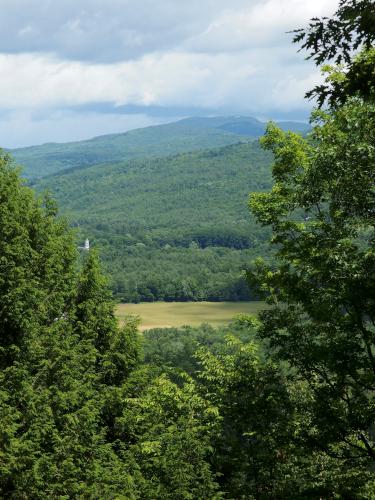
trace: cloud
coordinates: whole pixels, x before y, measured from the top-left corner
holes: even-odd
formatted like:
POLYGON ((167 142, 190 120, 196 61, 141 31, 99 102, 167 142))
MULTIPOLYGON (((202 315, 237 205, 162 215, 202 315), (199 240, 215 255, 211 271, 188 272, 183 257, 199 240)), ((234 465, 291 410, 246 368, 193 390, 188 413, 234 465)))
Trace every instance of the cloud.
MULTIPOLYGON (((285 59, 290 59, 290 54, 279 48, 272 56, 266 51, 259 50, 243 51, 239 54, 218 53, 212 54, 181 52, 154 53, 143 57, 135 61, 107 64, 92 64, 69 61, 60 61, 48 56, 22 55, 0 55, 0 71, 3 76, 0 80, 0 107, 16 109, 44 107, 60 107, 80 105, 92 102, 110 102, 118 106, 131 104, 135 105, 182 106, 187 105, 196 107, 211 108, 232 107, 238 109, 257 110, 260 105, 265 109, 278 106, 282 99, 281 95, 275 100, 276 93, 271 89, 293 81, 291 75, 280 77, 285 59), (277 64, 272 59, 276 55, 277 64)), ((305 76, 298 85, 299 92, 294 96, 294 100, 300 104, 303 96, 305 76)), ((294 80, 301 71, 296 63, 294 70, 294 80)))
POLYGON ((231 0, 230 4, 226 0, 190 0, 186 2, 175 0, 65 0, 60 2, 55 0, 39 0, 37 8, 34 0, 1 0, 0 45, 3 52, 13 53, 32 52, 51 52, 58 58, 96 62, 111 62, 139 58, 151 52, 170 50, 224 51, 257 45, 269 45, 273 39, 283 37, 285 31, 301 26, 312 16, 331 13, 337 5, 337 0, 231 0))
MULTIPOLYGON (((180 44, 195 33, 204 30, 217 13, 221 11, 227 2, 223 0, 192 0, 184 2, 169 0, 65 0, 61 2, 54 0, 39 0, 37 8, 34 0, 2 0, 1 15, 0 45, 3 51, 11 53, 30 52, 52 52, 59 58, 103 62, 112 62, 117 60, 134 59, 154 50, 161 51, 180 44)), ((232 0, 233 9, 242 5, 243 0, 232 0)))
POLYGON ((203 32, 191 38, 186 45, 192 49, 200 51, 235 51, 259 47, 269 47, 289 44, 292 37, 289 33, 288 37, 286 32, 305 25, 311 17, 332 14, 337 6, 337 0, 317 0, 313 2, 304 0, 266 0, 255 2, 244 2, 241 9, 226 9, 219 13, 203 32))
MULTIPOLYGON (((2 125, 9 119, 9 129, 1 128, 3 141, 28 143, 37 136, 31 130, 33 122, 40 136, 39 142, 45 141, 51 134, 35 117, 51 113, 50 125, 61 131, 63 140, 70 139, 74 131, 81 138, 81 127, 90 128, 87 122, 89 114, 96 124, 94 128, 99 134, 101 118, 104 133, 108 133, 110 115, 117 125, 131 123, 118 117, 128 109, 139 110, 142 119, 138 122, 148 124, 156 119, 155 110, 165 110, 188 109, 234 112, 259 116, 302 115, 311 105, 303 100, 304 93, 320 78, 312 62, 305 61, 285 31, 305 25, 313 15, 330 15, 337 6, 337 0, 230 0, 190 0, 186 2, 169 0, 39 0, 37 10, 35 0, 2 0, 0 24, 0 118, 2 125), (16 116, 23 122, 23 129, 14 127, 16 116), (86 111, 94 104, 97 108, 95 116, 86 111), (148 109, 153 110, 154 118, 145 117, 148 109), (66 127, 59 127, 56 116, 61 118, 66 127)), ((161 112, 158 120, 164 121, 161 112)))

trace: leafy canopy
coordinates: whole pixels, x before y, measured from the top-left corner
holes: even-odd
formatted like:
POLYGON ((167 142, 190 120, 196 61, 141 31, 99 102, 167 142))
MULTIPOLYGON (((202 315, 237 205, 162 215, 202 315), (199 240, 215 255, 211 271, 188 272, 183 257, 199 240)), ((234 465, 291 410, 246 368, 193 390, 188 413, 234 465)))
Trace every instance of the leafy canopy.
POLYGON ((367 51, 373 46, 375 39, 375 5, 373 0, 340 0, 338 8, 331 18, 313 18, 307 28, 294 30, 295 35, 293 39, 294 43, 302 44, 300 50, 306 50, 309 58, 313 58, 317 65, 332 61, 336 65, 343 65, 346 74, 347 84, 343 86, 338 85, 329 78, 326 80, 326 84, 318 85, 306 94, 307 98, 317 97, 320 107, 326 102, 332 106, 344 103, 348 97, 359 93, 366 97, 369 82, 374 82, 374 63, 373 54, 365 63, 364 59, 368 57, 365 52, 358 58, 355 57, 359 51, 367 51))
POLYGON ((261 224, 271 226, 273 231, 272 243, 276 248, 277 264, 273 269, 259 261, 255 272, 252 277, 268 295, 272 308, 262 314, 263 323, 262 336, 268 338, 280 357, 290 362, 300 377, 307 381, 314 394, 314 427, 306 432, 314 445, 343 457, 375 457, 375 443, 372 428, 374 424, 375 350, 375 302, 374 298, 375 254, 374 216, 375 212, 374 174, 375 170, 375 104, 351 99, 342 108, 326 113, 316 113, 315 118, 318 122, 308 142, 292 133, 285 134, 271 124, 263 141, 264 146, 275 153, 273 173, 275 181, 272 191, 266 194, 252 194, 250 201, 251 208, 261 224))

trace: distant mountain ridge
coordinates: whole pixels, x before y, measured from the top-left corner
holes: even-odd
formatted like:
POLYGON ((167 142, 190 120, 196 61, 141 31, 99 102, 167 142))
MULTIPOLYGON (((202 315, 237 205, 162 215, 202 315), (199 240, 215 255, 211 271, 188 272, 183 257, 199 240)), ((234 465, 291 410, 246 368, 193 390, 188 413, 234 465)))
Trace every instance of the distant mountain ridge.
MULTIPOLYGON (((264 134, 266 128, 267 122, 263 122, 255 118, 246 116, 223 116, 221 117, 192 117, 181 120, 175 123, 177 125, 186 125, 198 128, 213 128, 230 132, 239 135, 243 135, 255 138, 257 138, 264 134)), ((298 132, 304 134, 308 132, 311 128, 309 124, 303 122, 287 121, 276 121, 277 125, 284 130, 290 130, 294 132, 298 132)))
MULTIPOLYGON (((83 141, 64 143, 49 143, 41 145, 10 150, 16 161, 24 167, 24 176, 35 180, 74 167, 83 167, 98 164, 119 162, 139 158, 151 158, 169 156, 174 154, 215 148, 248 141, 264 134, 266 124, 252 117, 240 116, 229 116, 225 117, 200 117, 186 118, 176 122, 133 130, 124 133, 105 135, 83 141)), ((309 128, 307 124, 296 122, 278 122, 281 128, 303 133, 308 132, 309 128)))

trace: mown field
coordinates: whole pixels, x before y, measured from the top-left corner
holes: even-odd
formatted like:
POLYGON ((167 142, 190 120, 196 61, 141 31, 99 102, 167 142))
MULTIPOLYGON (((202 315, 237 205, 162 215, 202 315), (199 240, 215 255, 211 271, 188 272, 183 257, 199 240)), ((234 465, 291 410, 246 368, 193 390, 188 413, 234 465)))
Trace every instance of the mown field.
POLYGON ((132 304, 118 304, 116 312, 120 320, 126 315, 138 315, 141 319, 141 324, 140 329, 143 331, 153 328, 172 327, 179 327, 185 325, 197 326, 203 323, 208 323, 214 326, 223 325, 229 323, 234 316, 241 313, 256 314, 265 307, 264 302, 259 302, 254 301, 250 302, 159 302, 132 304))

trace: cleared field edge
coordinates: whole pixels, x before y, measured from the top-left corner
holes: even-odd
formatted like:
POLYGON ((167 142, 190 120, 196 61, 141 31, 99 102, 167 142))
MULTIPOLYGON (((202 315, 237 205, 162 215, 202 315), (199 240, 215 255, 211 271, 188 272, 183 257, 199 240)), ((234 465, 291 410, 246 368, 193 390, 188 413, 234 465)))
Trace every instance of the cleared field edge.
POLYGON ((180 327, 186 325, 197 326, 203 323, 208 323, 214 326, 228 324, 237 314, 257 314, 266 307, 265 302, 250 302, 159 302, 132 304, 119 304, 116 308, 116 315, 121 320, 126 315, 138 315, 141 319, 140 331, 144 331, 153 328, 157 328, 180 327))

